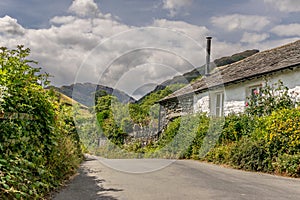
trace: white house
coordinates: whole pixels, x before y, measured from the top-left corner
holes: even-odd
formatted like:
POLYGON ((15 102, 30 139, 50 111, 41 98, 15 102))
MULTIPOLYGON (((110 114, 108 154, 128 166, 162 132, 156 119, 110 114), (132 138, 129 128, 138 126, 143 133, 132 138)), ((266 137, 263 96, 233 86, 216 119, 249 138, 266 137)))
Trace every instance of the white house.
MULTIPOLYGON (((275 83, 279 80, 292 91, 300 92, 300 40, 280 47, 260 52, 238 62, 220 67, 216 68, 208 74, 192 84, 177 91, 163 99, 159 102, 163 109, 164 113, 161 114, 165 117, 167 122, 173 118, 186 113, 201 112, 206 112, 216 116, 228 115, 229 113, 233 113, 243 112, 245 108, 245 104, 249 95, 264 85, 266 77, 268 79, 270 84, 275 83)), ((298 100, 300 97, 298 94, 298 100)))

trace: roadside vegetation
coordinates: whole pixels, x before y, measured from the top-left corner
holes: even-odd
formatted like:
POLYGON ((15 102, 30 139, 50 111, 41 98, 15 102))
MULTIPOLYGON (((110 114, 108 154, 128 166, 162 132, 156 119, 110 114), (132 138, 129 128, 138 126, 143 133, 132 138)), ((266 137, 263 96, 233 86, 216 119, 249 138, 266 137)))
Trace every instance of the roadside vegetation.
POLYGON ((54 91, 44 89, 49 83, 47 74, 41 73, 39 68, 35 68, 36 62, 28 59, 30 50, 18 45, 18 49, 10 50, 5 48, 1 48, 0 53, 0 199, 42 199, 50 192, 62 184, 64 180, 74 173, 82 159, 81 144, 75 128, 70 107, 62 104, 54 91))
POLYGON ((288 93, 288 89, 280 81, 275 85, 267 85, 258 93, 249 99, 245 114, 234 114, 221 118, 208 117, 206 113, 201 113, 179 117, 169 123, 159 137, 148 142, 136 139, 130 135, 134 131, 134 127, 142 128, 149 126, 157 127, 159 123, 159 108, 158 101, 185 85, 174 84, 152 93, 143 98, 140 102, 123 104, 118 101, 116 97, 105 93, 97 94, 96 104, 94 108, 83 108, 79 105, 72 106, 72 100, 64 97, 51 89, 44 89, 49 85, 48 74, 41 73, 40 68, 36 68, 37 62, 28 59, 30 50, 18 45, 18 49, 11 50, 4 48, 0 48, 0 199, 42 199, 55 189, 62 185, 63 181, 75 173, 83 157, 82 151, 93 153, 107 157, 146 158, 158 157, 163 158, 196 159, 232 166, 241 169, 281 174, 294 177, 300 177, 300 110, 294 98, 288 93), (107 144, 103 146, 99 145, 99 138, 108 138, 107 144))
MULTIPOLYGON (((118 147, 114 147, 113 142, 104 147, 97 148, 98 154, 109 157, 151 157, 193 159, 201 160, 234 167, 240 169, 278 174, 296 177, 300 177, 300 109, 297 105, 297 102, 293 95, 288 93, 288 88, 279 81, 278 83, 271 85, 267 82, 265 87, 248 99, 245 113, 236 114, 232 114, 223 118, 217 118, 209 117, 204 113, 179 117, 169 123, 161 135, 159 139, 148 144, 144 145, 139 141, 124 144, 118 142, 118 147)), ((122 134, 126 133, 122 127, 120 127, 122 134)), ((134 113, 135 118, 141 113, 134 113)), ((143 103, 140 105, 134 105, 143 107, 143 103)), ((108 119, 111 117, 108 113, 108 119)), ((137 121, 142 118, 138 117, 137 121)))

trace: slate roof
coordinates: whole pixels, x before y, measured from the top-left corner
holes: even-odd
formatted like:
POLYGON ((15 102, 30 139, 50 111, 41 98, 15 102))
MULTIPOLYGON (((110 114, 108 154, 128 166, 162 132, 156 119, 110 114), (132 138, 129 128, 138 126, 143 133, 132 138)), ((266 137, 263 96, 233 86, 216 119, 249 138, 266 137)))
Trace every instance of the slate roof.
POLYGON ((161 102, 184 96, 193 93, 200 93, 209 89, 212 88, 224 85, 227 85, 251 79, 286 69, 300 66, 300 40, 280 47, 260 52, 253 55, 235 63, 219 67, 212 71, 209 76, 204 76, 200 79, 189 85, 176 91, 170 95, 159 101, 161 102))

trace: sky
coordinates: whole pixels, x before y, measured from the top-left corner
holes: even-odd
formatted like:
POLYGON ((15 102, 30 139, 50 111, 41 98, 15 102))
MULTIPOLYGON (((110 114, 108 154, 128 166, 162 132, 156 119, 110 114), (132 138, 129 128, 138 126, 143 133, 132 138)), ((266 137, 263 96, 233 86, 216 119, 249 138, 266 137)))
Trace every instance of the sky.
POLYGON ((205 40, 207 36, 212 36, 212 59, 218 58, 249 49, 258 49, 262 51, 289 43, 300 39, 300 0, 150 0, 36 0, 0 0, 0 46, 13 48, 21 44, 31 49, 31 58, 39 62, 38 66, 44 71, 52 75, 52 84, 57 86, 88 82, 101 84, 122 90, 138 99, 151 89, 165 80, 193 69, 205 63, 205 40))

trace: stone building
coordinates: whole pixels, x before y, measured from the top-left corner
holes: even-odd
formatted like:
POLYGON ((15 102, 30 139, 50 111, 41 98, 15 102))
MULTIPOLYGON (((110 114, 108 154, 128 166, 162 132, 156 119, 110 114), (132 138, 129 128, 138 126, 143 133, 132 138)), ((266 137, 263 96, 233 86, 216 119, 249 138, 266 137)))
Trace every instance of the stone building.
MULTIPOLYGON (((175 92, 159 101, 161 107, 161 127, 176 117, 188 113, 205 112, 213 116, 223 116, 232 113, 244 112, 247 97, 264 85, 266 78, 270 84, 275 83, 279 80, 292 91, 299 95, 300 91, 300 39, 298 41, 279 47, 261 52, 253 55, 238 62, 216 68, 193 83, 175 92)), ((298 100, 300 96, 298 95, 298 100)))

